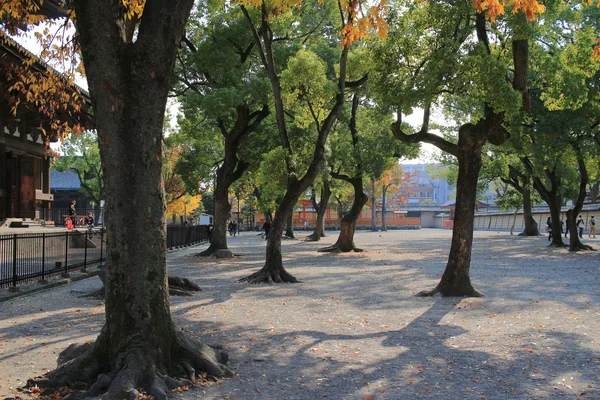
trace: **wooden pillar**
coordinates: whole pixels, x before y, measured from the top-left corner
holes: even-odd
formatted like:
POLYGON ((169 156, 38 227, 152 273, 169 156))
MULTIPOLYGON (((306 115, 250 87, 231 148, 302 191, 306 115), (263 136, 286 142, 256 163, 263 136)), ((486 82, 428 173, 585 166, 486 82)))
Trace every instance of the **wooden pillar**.
MULTIPOLYGON (((6 155, 6 146, 4 143, 0 143, 0 220, 3 220, 7 218, 7 196, 8 194, 6 176, 7 176, 6 155)), ((4 136, 3 127, 2 123, 0 123, 0 135, 4 136)))
MULTIPOLYGON (((51 194, 50 185, 50 159, 47 157, 42 160, 42 167, 43 171, 42 178, 42 189, 43 193, 51 194)), ((42 210, 43 208, 43 219, 47 221, 51 220, 50 216, 50 212, 52 201, 48 201, 43 203, 42 210)))

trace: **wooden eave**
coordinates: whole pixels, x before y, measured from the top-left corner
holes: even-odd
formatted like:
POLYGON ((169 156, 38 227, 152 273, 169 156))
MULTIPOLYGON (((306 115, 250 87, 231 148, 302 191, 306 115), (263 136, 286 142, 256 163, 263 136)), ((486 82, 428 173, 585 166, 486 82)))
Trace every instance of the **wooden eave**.
MULTIPOLYGON (((50 129, 50 120, 45 116, 39 113, 36 108, 26 102, 22 102, 18 108, 16 116, 5 114, 10 108, 10 102, 11 94, 7 89, 10 84, 6 78, 6 74, 2 73, 0 76, 0 104, 4 105, 0 110, 0 118, 6 120, 14 118, 27 121, 38 126, 42 126, 50 136, 50 141, 58 140, 50 129)), ((35 58, 36 62, 31 65, 31 68, 40 73, 46 74, 49 69, 54 71, 59 77, 61 74, 26 49, 3 34, 0 34, 0 69, 6 69, 12 65, 21 64, 28 59, 35 58)), ((93 117, 89 112, 91 108, 91 99, 89 93, 76 85, 72 85, 74 92, 76 88, 79 96, 84 102, 82 111, 75 111, 71 108, 58 111, 58 117, 62 120, 72 119, 72 115, 79 115, 79 122, 85 129, 89 129, 93 128, 93 117)))

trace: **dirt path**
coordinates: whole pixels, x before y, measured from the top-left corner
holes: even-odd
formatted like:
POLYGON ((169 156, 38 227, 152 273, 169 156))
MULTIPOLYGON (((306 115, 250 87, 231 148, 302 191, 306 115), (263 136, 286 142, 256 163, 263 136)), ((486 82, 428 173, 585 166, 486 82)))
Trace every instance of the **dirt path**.
MULTIPOLYGON (((495 232, 476 232, 471 274, 476 287, 487 295, 480 299, 415 298, 415 292, 435 286, 447 260, 451 231, 426 229, 418 231, 358 232, 355 243, 369 252, 357 254, 316 254, 316 248, 334 243, 337 235, 329 235, 321 242, 283 241, 284 260, 287 270, 305 283, 293 285, 256 286, 234 283, 263 265, 265 242, 250 232, 230 240, 232 251, 243 255, 233 260, 205 260, 193 256, 206 246, 169 254, 170 274, 190 277, 205 290, 192 298, 171 298, 173 316, 180 327, 209 341, 224 344, 230 350, 231 366, 239 374, 221 384, 177 395, 181 398, 278 399, 484 399, 600 399, 600 253, 576 253, 547 248, 546 238, 523 238, 495 232)), ((10 395, 19 384, 56 366, 56 356, 68 343, 94 339, 101 327, 104 309, 101 302, 77 297, 71 291, 91 290, 100 286, 99 278, 94 278, 0 304, 0 398, 10 395)))

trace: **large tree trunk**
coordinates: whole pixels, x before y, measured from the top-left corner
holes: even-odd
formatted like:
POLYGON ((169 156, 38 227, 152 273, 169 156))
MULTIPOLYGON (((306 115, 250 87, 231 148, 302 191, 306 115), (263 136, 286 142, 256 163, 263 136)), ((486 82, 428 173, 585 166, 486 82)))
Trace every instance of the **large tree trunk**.
MULTIPOLYGON (((550 247, 564 247, 566 246, 563 241, 560 226, 560 216, 561 204, 559 192, 560 182, 556 172, 555 166, 553 169, 545 169, 545 172, 551 185, 550 189, 547 189, 541 179, 537 176, 533 176, 533 185, 535 189, 546 202, 550 210, 552 223, 552 239, 550 247)), ((531 162, 528 158, 524 158, 521 160, 530 173, 533 171, 533 166, 531 162)))
POLYGON ((561 204, 559 199, 555 196, 550 196, 550 201, 547 200, 551 216, 552 224, 552 228, 551 237, 552 237, 551 244, 548 246, 555 247, 565 247, 565 244, 564 244, 560 227, 560 222, 561 204))
MULTIPOLYGON (((248 107, 240 105, 236 107, 237 119, 232 128, 228 132, 222 121, 218 121, 225 143, 224 147, 225 153, 224 161, 217 171, 216 186, 214 196, 214 204, 215 212, 213 237, 209 248, 198 255, 205 256, 215 255, 220 258, 233 256, 227 245, 227 221, 231 214, 231 205, 229 201, 229 187, 240 178, 250 165, 246 162, 238 159, 238 149, 250 133, 256 130, 264 118, 270 114, 267 105, 263 106, 262 110, 251 113, 248 107)), ((238 230, 239 228, 239 209, 238 211, 238 230)))
POLYGON ((371 181, 371 198, 372 206, 371 210, 372 216, 372 225, 371 229, 374 233, 378 231, 376 218, 377 218, 376 204, 375 187, 375 182, 372 178, 371 181))
POLYGON ((581 243, 579 236, 579 231, 576 225, 576 220, 583 206, 584 201, 587 194, 587 186, 589 178, 586 166, 580 151, 577 147, 578 157, 578 163, 580 174, 580 184, 578 196, 576 200, 574 208, 567 211, 567 218, 570 224, 569 229, 570 232, 569 251, 573 251, 590 250, 595 251, 595 249, 588 245, 581 243))
POLYGON ((320 252, 348 252, 353 251, 358 252, 362 252, 363 250, 356 247, 353 240, 356 227, 356 222, 364 206, 368 201, 368 197, 363 190, 363 180, 362 175, 358 177, 348 179, 344 179, 353 185, 355 195, 351 210, 341 219, 341 229, 340 234, 335 244, 318 250, 320 252))
POLYGON ((295 238, 294 232, 293 221, 293 209, 287 220, 285 236, 288 238, 295 238))
POLYGON ((472 248, 477 181, 482 163, 481 158, 481 151, 486 139, 486 135, 478 129, 478 125, 466 124, 459 129, 459 139, 457 156, 459 169, 456 187, 456 204, 453 231, 450 251, 447 265, 440 282, 432 291, 419 292, 419 296, 429 296, 439 293, 443 296, 462 296, 479 297, 483 295, 472 286, 469 274, 472 248))
POLYGON ((590 188, 590 199, 591 203, 596 204, 598 201, 598 195, 600 187, 600 182, 595 182, 590 188))
POLYGON ((539 228, 537 223, 533 217, 532 211, 531 190, 528 182, 524 182, 522 192, 521 192, 523 199, 523 208, 524 230, 518 236, 540 236, 539 228))
POLYGON ((324 217, 329 204, 329 200, 331 195, 331 191, 328 180, 324 180, 323 185, 321 192, 320 203, 316 203, 316 197, 313 192, 311 200, 314 208, 315 208, 317 216, 315 226, 313 233, 309 235, 308 239, 314 241, 319 241, 321 237, 325 237, 324 228, 324 217))
POLYGON ((386 194, 388 186, 387 185, 383 185, 382 190, 382 226, 381 230, 383 231, 387 231, 386 218, 386 194))
POLYGON ((150 395, 158 399, 166 399, 171 389, 185 384, 170 377, 186 375, 193 380, 197 370, 216 376, 223 374, 226 355, 220 351, 197 343, 177 329, 171 319, 167 287, 165 199, 161 174, 162 152, 162 130, 168 89, 178 46, 193 0, 165 2, 146 0, 142 22, 135 41, 125 33, 121 2, 115 1, 75 0, 74 4, 77 17, 76 23, 87 74, 97 128, 106 189, 107 223, 106 323, 95 343, 83 345, 73 359, 35 383, 55 387, 88 384, 86 397, 100 396, 104 399, 119 399, 136 397, 138 388, 142 388, 150 395))
POLYGON ((208 248, 200 253, 201 256, 210 256, 217 253, 223 256, 225 256, 227 252, 232 253, 228 250, 227 239, 227 220, 230 214, 231 208, 228 197, 228 191, 229 185, 221 184, 220 186, 218 181, 214 194, 214 209, 215 213, 214 218, 214 228, 211 242, 208 248))
POLYGON ((275 214, 267 242, 266 255, 266 259, 265 264, 262 269, 240 280, 241 282, 256 283, 295 283, 299 282, 294 276, 290 274, 284 269, 282 259, 281 245, 283 232, 286 226, 289 216, 291 215, 299 197, 304 190, 299 188, 297 184, 288 185, 288 189, 275 214))

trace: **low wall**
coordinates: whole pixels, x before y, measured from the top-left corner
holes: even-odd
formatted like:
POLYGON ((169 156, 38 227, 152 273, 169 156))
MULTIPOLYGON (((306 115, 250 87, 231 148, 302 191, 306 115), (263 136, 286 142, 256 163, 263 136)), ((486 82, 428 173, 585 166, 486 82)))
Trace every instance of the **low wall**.
MULTIPOLYGON (((474 225, 474 230, 486 230, 509 231, 514 222, 514 228, 513 233, 518 233, 524 230, 524 220, 522 210, 516 214, 514 213, 479 213, 475 214, 474 225)), ((538 224, 538 228, 542 234, 546 231, 546 222, 550 214, 549 210, 544 212, 534 212, 532 216, 538 224)), ((600 215, 600 210, 585 210, 580 213, 586 224, 584 232, 588 232, 589 226, 589 219, 594 215, 597 219, 600 215)), ((566 224, 566 210, 561 211, 561 217, 566 224)))

